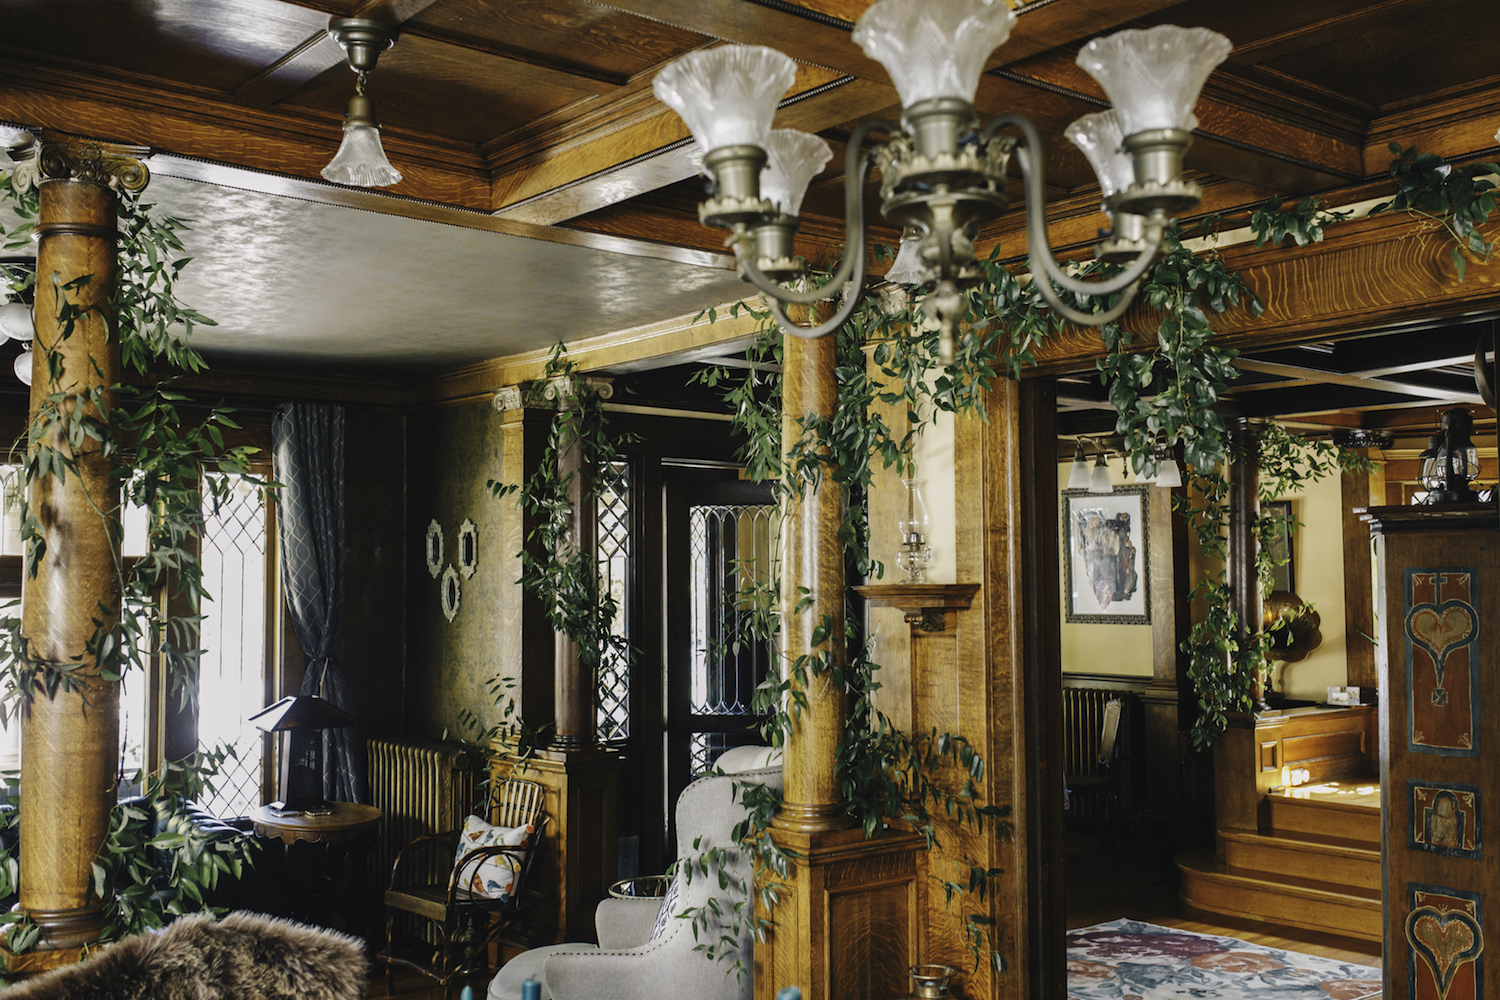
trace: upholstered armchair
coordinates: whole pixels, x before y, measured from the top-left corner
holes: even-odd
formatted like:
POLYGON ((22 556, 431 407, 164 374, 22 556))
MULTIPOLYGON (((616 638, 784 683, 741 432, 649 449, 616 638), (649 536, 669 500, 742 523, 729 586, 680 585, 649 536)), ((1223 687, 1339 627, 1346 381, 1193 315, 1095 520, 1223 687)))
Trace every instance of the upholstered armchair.
MULTIPOLYGON (((509 962, 490 983, 488 1000, 521 1000, 521 984, 529 978, 542 983, 542 1000, 663 1000, 678 997, 700 1000, 749 1000, 752 994, 752 938, 743 933, 737 953, 713 961, 694 949, 701 942, 717 939, 720 925, 712 925, 707 937, 695 937, 691 920, 678 917, 687 909, 704 907, 711 897, 725 895, 715 874, 696 873, 690 881, 677 876, 666 898, 605 899, 595 911, 599 945, 561 944, 526 951, 509 962), (743 960, 744 976, 736 974, 735 957, 743 960)), ((726 871, 732 882, 752 876, 752 858, 733 841, 732 830, 748 813, 733 789, 735 783, 762 783, 780 790, 782 775, 778 759, 774 767, 700 778, 683 790, 676 804, 678 855, 682 864, 714 847, 728 850, 726 871)), ((739 753, 725 764, 766 763, 764 749, 759 755, 739 753)))

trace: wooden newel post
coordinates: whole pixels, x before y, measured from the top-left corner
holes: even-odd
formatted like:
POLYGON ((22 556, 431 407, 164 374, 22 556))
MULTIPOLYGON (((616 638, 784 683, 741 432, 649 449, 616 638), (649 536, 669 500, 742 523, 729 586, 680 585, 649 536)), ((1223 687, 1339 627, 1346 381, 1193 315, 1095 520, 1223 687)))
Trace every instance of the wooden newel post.
MULTIPOLYGON (((834 685, 830 671, 809 677, 805 689, 793 676, 794 665, 802 656, 823 656, 829 669, 843 666, 845 581, 843 544, 837 534, 844 516, 844 493, 826 471, 814 493, 809 485, 803 495, 789 498, 782 541, 781 650, 783 675, 792 681, 792 692, 805 694, 807 703, 799 711, 795 702, 788 708, 792 718, 785 745, 783 804, 772 825, 779 829, 809 833, 847 828, 851 823, 845 815, 836 772, 837 749, 842 736, 846 714, 843 690, 834 685), (815 646, 812 634, 826 621, 828 638, 815 646)), ((786 337, 784 351, 782 435, 785 458, 803 434, 801 423, 808 415, 831 418, 836 408, 835 339, 832 335, 810 340, 786 337)))
MULTIPOLYGON (((94 897, 91 869, 107 832, 117 786, 119 683, 101 677, 97 660, 87 649, 116 624, 120 610, 119 541, 106 521, 117 515, 120 491, 110 475, 112 464, 90 437, 74 452, 60 429, 42 441, 77 462, 77 475, 42 475, 30 483, 29 503, 45 542, 45 551, 24 585, 22 628, 33 656, 58 666, 72 666, 83 687, 51 698, 39 691, 22 722, 23 757, 20 796, 20 908, 42 927, 41 948, 62 953, 97 940, 103 925, 103 902, 94 897)), ((40 202, 33 380, 29 405, 32 419, 47 408, 49 395, 64 394, 61 410, 71 414, 76 396, 119 381, 120 354, 108 305, 117 274, 116 186, 139 191, 149 178, 135 147, 46 139, 34 159, 17 167, 17 175, 38 185, 40 202), (80 309, 66 338, 64 314, 80 309)), ((107 420, 96 408, 89 408, 86 419, 107 420)))

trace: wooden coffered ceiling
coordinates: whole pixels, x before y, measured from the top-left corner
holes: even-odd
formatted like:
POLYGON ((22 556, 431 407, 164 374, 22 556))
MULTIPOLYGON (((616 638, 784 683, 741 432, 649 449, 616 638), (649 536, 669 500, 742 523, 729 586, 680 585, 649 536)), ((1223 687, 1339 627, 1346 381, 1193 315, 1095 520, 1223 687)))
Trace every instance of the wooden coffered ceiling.
MULTIPOLYGON (((835 147, 835 159, 807 196, 799 249, 813 260, 829 260, 844 245, 841 152, 855 124, 870 116, 896 117, 900 106, 885 71, 851 43, 850 30, 868 0, 246 0, 0 0, 0 121, 150 146, 153 173, 391 215, 712 269, 730 268, 721 235, 697 224, 695 205, 701 194, 684 125, 651 95, 651 79, 664 63, 695 49, 727 41, 769 44, 792 55, 800 69, 775 123, 820 133, 835 147), (331 16, 374 17, 399 27, 400 41, 382 56, 369 84, 389 156, 406 178, 392 190, 370 193, 325 184, 318 175, 335 150, 353 77, 324 27, 331 16)), ((1210 0, 1035 0, 1020 6, 1015 32, 990 60, 976 99, 983 116, 1019 110, 1034 119, 1047 141, 1047 191, 1054 246, 1083 248, 1100 224, 1097 187, 1083 158, 1060 137, 1067 122, 1105 106, 1099 87, 1073 63, 1087 39, 1123 27, 1169 23, 1206 26, 1227 34, 1236 48, 1203 90, 1189 168, 1207 190, 1202 211, 1241 209, 1272 196, 1379 187, 1393 139, 1462 161, 1493 152, 1500 115, 1500 21, 1462 0, 1311 0, 1249 4, 1210 0)), ((984 230, 981 250, 1000 242, 1007 258, 1024 253, 1021 214, 1014 210, 984 230)), ((896 231, 876 225, 874 239, 893 243, 896 231)))

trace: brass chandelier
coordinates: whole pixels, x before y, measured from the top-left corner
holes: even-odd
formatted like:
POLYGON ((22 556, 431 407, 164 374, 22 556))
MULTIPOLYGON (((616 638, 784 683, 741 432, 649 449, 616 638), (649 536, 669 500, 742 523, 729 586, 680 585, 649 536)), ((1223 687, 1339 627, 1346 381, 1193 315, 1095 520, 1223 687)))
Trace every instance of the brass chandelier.
POLYGON ((827 283, 815 290, 787 287, 806 274, 806 262, 791 251, 800 203, 810 181, 832 155, 820 137, 770 127, 779 99, 795 80, 793 60, 768 47, 732 45, 691 53, 664 67, 654 81, 654 94, 682 117, 697 143, 711 185, 698 211, 704 224, 727 229, 741 275, 769 297, 780 329, 793 337, 821 337, 839 328, 856 308, 868 269, 863 189, 872 164, 881 170, 882 216, 914 237, 895 264, 924 295, 923 312, 940 327, 939 360, 949 364, 959 323, 968 309, 963 290, 980 278, 973 245, 980 225, 1008 209, 1007 165, 1015 154, 1024 178, 1031 276, 1048 305, 1072 322, 1094 326, 1121 316, 1158 252, 1166 220, 1199 204, 1201 189, 1180 175, 1195 123, 1191 110, 1206 78, 1232 48, 1226 37, 1207 29, 1166 26, 1126 30, 1088 42, 1076 61, 1102 85, 1114 107, 1069 125, 1067 136, 1084 151, 1099 178, 1112 228, 1095 249, 1099 258, 1124 264, 1122 272, 1103 281, 1084 281, 1065 272, 1052 255, 1046 227, 1041 139, 1033 123, 1019 114, 1005 114, 981 127, 973 102, 985 61, 1010 33, 1017 16, 1003 0, 879 0, 856 23, 852 39, 889 72, 902 101, 902 123, 871 119, 854 130, 847 147, 845 189, 848 254, 827 283), (852 280, 854 287, 831 320, 804 328, 790 321, 784 308, 832 299, 852 280), (1108 311, 1084 312, 1066 305, 1057 289, 1083 297, 1122 296, 1108 311), (887 137, 867 151, 865 142, 876 132, 887 137))

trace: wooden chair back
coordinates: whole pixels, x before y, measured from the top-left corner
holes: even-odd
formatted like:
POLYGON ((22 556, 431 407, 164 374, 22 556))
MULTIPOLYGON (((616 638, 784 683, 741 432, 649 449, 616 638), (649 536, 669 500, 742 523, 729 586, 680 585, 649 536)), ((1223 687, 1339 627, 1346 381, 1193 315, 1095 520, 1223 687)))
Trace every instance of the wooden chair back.
POLYGON ((491 823, 503 827, 514 827, 530 824, 536 825, 543 808, 545 799, 545 786, 537 782, 513 777, 509 777, 496 786, 492 794, 491 823))

